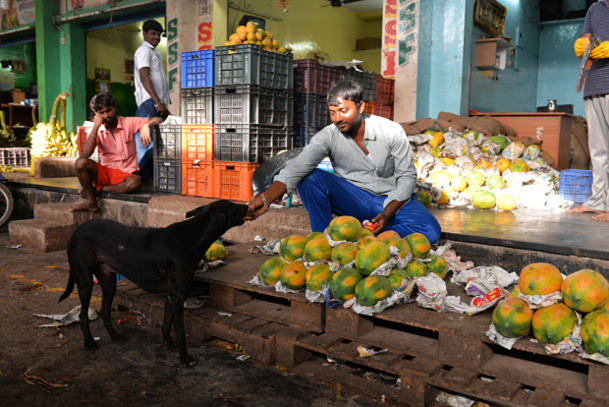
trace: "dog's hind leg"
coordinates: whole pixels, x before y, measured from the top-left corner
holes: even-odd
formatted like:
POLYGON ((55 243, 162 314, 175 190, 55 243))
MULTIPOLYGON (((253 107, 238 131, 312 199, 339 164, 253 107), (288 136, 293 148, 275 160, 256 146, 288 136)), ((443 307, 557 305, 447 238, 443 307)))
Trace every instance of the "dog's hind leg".
POLYGON ((99 284, 102 289, 102 300, 101 315, 104 326, 109 334, 112 341, 123 341, 127 340, 127 337, 116 332, 112 324, 111 315, 112 304, 116 291, 116 277, 114 273, 109 274, 102 271, 97 276, 99 284))
POLYGON ((85 349, 94 350, 97 348, 97 344, 91 333, 89 325, 88 312, 93 285, 92 279, 89 281, 81 278, 77 280, 78 294, 81 304, 81 308, 79 316, 79 321, 83 336, 85 349))

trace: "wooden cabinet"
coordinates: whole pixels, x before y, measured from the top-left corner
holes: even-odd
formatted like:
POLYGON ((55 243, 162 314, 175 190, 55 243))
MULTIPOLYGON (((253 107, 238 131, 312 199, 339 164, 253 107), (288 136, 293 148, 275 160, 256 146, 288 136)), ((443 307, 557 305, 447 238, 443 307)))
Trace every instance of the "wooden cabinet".
POLYGON ((480 39, 476 41, 476 61, 475 66, 480 69, 497 69, 504 70, 507 65, 509 49, 514 47, 514 45, 502 38, 498 37, 499 38, 480 39))
POLYGON ((7 126, 12 127, 18 124, 23 127, 33 127, 32 111, 34 107, 20 104, 7 103, 9 104, 2 104, 1 107, 5 114, 5 118, 7 126))
POLYGON ((527 137, 536 138, 539 129, 543 135, 541 148, 548 153, 555 161, 557 170, 569 169, 571 132, 574 119, 573 115, 561 112, 527 113, 472 113, 471 116, 487 116, 497 120, 513 128, 517 132, 519 137, 527 137))

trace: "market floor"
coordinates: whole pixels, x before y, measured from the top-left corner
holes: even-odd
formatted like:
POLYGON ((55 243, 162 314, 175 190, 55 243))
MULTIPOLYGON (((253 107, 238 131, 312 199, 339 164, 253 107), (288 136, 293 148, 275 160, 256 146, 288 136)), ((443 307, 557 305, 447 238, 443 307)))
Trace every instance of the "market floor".
MULTIPOLYGON (((238 360, 239 354, 226 349, 227 344, 220 341, 201 343, 189 340, 189 352, 199 361, 194 368, 185 368, 180 365, 177 353, 168 351, 162 343, 160 327, 141 320, 139 315, 123 311, 112 312, 114 322, 132 315, 133 319, 116 328, 130 338, 121 344, 111 342, 99 319, 91 323, 92 334, 100 339, 98 351, 91 352, 84 349, 79 324, 49 328, 37 328, 42 324, 49 324, 53 320, 38 317, 33 314, 65 314, 80 303, 74 296, 61 303, 56 303, 67 282, 68 265, 65 251, 39 254, 23 248, 10 249, 7 229, 5 225, 0 230, 0 355, 0 398, 2 406, 144 406, 157 405, 170 406, 183 405, 196 406, 326 406, 333 407, 346 406, 361 407, 393 405, 331 385, 275 368, 262 366, 249 360, 238 360)), ((98 310, 100 290, 96 288, 93 304, 98 310)))

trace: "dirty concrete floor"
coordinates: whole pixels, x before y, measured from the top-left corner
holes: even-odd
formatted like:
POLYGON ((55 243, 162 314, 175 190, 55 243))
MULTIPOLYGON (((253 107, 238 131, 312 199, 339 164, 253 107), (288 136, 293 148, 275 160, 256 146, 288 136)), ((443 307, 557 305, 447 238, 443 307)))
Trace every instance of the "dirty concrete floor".
MULTIPOLYGON (((395 405, 390 401, 386 403, 346 389, 337 390, 336 386, 275 368, 237 359, 239 354, 226 350, 226 343, 219 341, 203 343, 188 340, 189 351, 199 362, 194 368, 182 368, 177 353, 168 351, 162 343, 160 328, 125 310, 113 312, 113 322, 133 315, 134 319, 116 328, 128 337, 128 342, 112 343, 99 319, 91 323, 92 334, 100 339, 98 351, 91 352, 84 349, 79 324, 56 328, 36 328, 41 324, 52 323, 50 319, 37 317, 33 314, 65 314, 80 303, 71 297, 58 305, 57 301, 67 281, 68 271, 66 251, 38 255, 26 249, 10 249, 8 231, 5 225, 0 231, 0 405, 5 406, 148 406, 152 405, 175 406, 179 405, 202 406, 325 406, 332 407, 347 406, 362 407, 395 405)), ((95 297, 93 304, 99 309, 99 297, 95 297)), ((93 295, 100 296, 98 287, 93 295)))

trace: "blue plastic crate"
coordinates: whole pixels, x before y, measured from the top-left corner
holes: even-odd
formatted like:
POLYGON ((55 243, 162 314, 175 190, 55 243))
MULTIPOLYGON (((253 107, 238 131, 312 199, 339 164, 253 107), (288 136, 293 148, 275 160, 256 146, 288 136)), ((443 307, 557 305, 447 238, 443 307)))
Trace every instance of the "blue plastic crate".
POLYGON ((183 89, 214 87, 215 50, 200 50, 202 51, 183 52, 181 56, 181 84, 183 89))
POLYGON ((293 146, 294 148, 299 147, 304 147, 309 144, 312 137, 316 134, 318 130, 313 127, 294 127, 294 133, 293 146))
POLYGON ((591 195, 591 187, 593 178, 592 171, 586 170, 569 169, 561 171, 560 186, 559 193, 562 199, 572 201, 575 203, 584 203, 591 195))

